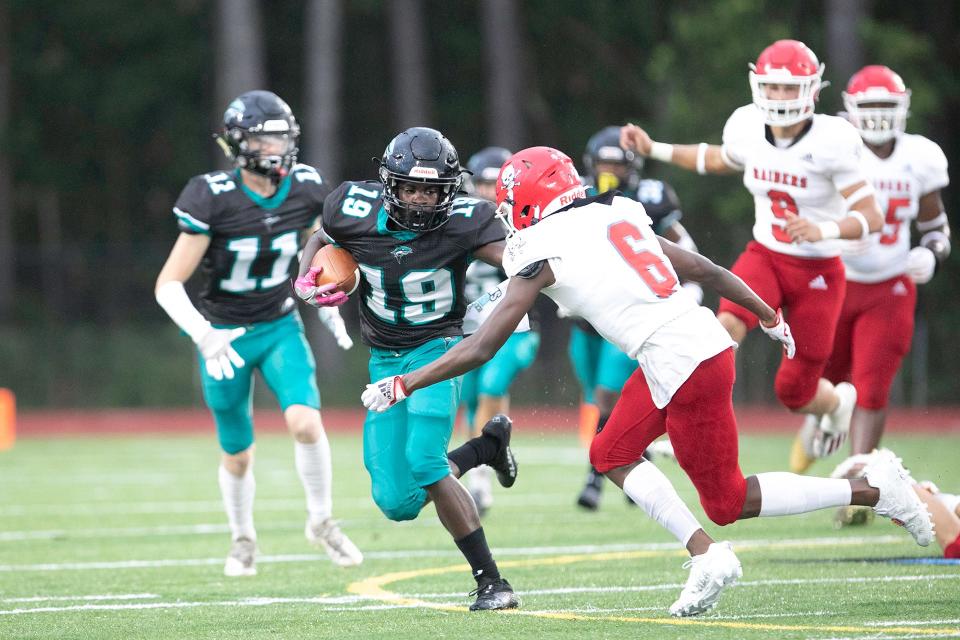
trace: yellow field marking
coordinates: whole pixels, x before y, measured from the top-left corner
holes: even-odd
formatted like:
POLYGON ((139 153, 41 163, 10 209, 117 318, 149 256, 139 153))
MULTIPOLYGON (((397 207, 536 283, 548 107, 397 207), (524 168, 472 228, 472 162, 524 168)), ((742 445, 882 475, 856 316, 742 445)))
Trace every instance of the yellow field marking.
MULTIPOLYGON (((763 631, 794 631, 877 634, 877 628, 847 625, 791 625, 713 620, 698 618, 654 618, 627 616, 589 615, 563 612, 530 612, 519 609, 502 611, 498 613, 560 620, 629 622, 676 626, 698 626, 763 631)), ((375 576, 349 584, 347 592, 398 605, 454 612, 466 612, 468 607, 429 602, 388 591, 385 587, 394 583, 416 578, 458 572, 467 572, 471 569, 465 563, 442 567, 438 567, 391 573, 375 576)), ((517 567, 556 566, 588 561, 610 561, 669 556, 686 557, 686 552, 680 549, 661 551, 656 550, 573 554, 542 558, 502 561, 498 565, 505 568, 517 567)), ((960 629, 904 627, 883 627, 883 633, 931 635, 960 634, 960 629)), ((737 552, 747 551, 820 546, 798 541, 789 541, 782 543, 737 546, 737 552)), ((902 539, 890 542, 902 543, 902 539)))

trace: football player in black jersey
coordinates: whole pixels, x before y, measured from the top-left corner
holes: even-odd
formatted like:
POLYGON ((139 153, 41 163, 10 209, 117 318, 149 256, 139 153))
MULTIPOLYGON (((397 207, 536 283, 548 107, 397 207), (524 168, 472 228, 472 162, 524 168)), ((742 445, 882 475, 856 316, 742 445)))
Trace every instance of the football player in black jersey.
MULTIPOLYGON (((537 330, 531 327, 533 317, 512 335, 491 361, 463 376, 460 404, 464 407, 469 438, 479 434, 484 424, 495 415, 509 412, 509 389, 516 376, 531 365, 539 348, 540 336, 537 330)), ((467 194, 494 202, 496 179, 501 167, 513 154, 503 147, 486 147, 472 155, 467 162, 468 175, 465 181, 467 194)), ((467 268, 465 292, 467 301, 480 303, 491 298, 481 298, 486 294, 496 291, 499 285, 508 279, 501 269, 476 259, 467 268)), ((492 470, 484 465, 471 471, 467 478, 467 484, 482 519, 493 503, 492 470)), ((464 335, 476 329, 464 322, 464 335)))
MULTIPOLYGON (((279 402, 294 440, 296 466, 306 493, 308 517, 305 532, 309 541, 324 548, 337 565, 350 566, 362 563, 362 555, 331 518, 331 454, 319 412, 320 400, 315 378, 315 362, 306 340, 295 300, 290 294, 291 269, 301 245, 301 236, 315 222, 329 189, 315 168, 296 162, 299 126, 288 105, 271 91, 251 91, 236 98, 225 111, 223 128, 216 138, 235 167, 232 172, 216 171, 191 178, 173 208, 181 232, 156 282, 156 299, 178 326, 192 339, 198 348, 203 396, 214 417, 223 454, 219 472, 219 483, 232 535, 232 545, 223 570, 228 577, 256 574, 256 533, 253 522, 254 477, 252 472, 254 445, 251 396, 254 370, 258 369, 279 402), (200 266, 206 280, 196 309, 182 285, 200 266)), ((344 349, 352 345, 338 313, 326 313, 324 320, 344 349)))
MULTIPOLYGON (((302 298, 315 306, 341 305, 347 298, 332 285, 316 286, 317 268, 309 264, 321 245, 334 243, 352 253, 363 277, 355 295, 359 296, 363 342, 370 347, 369 373, 372 381, 417 368, 438 358, 462 340, 462 321, 465 313, 464 282, 468 263, 474 257, 499 267, 506 235, 490 201, 458 196, 464 174, 455 147, 437 130, 417 126, 400 133, 388 145, 379 164, 378 181, 343 182, 325 201, 321 228, 305 245, 296 291, 302 298)), ((460 392, 460 378, 428 387, 418 401, 381 414, 368 412, 364 427, 364 463, 371 477, 373 501, 391 521, 415 519, 429 499, 435 503, 439 517, 468 561, 477 582, 476 599, 470 610, 513 608, 520 602, 492 559, 473 499, 456 478, 482 463, 493 467, 501 484, 511 487, 516 477, 516 463, 509 448, 511 423, 505 415, 494 416, 484 427, 480 436, 447 454, 460 392)))
MULTIPOLYGON (((619 146, 620 127, 608 126, 595 133, 588 141, 583 157, 583 163, 587 171, 587 195, 596 195, 612 190, 618 190, 624 195, 641 203, 652 220, 654 232, 689 250, 696 251, 696 245, 679 221, 682 216, 679 199, 671 185, 659 180, 642 178, 643 157, 619 146)), ((582 390, 581 425, 582 438, 588 446, 594 433, 606 423, 626 381, 637 367, 637 362, 606 341, 586 321, 575 319, 571 331, 569 350, 571 361, 582 390)), ((591 467, 576 503, 589 510, 598 510, 604 477, 591 467)), ((700 303, 703 291, 696 282, 687 281, 682 284, 700 303)), ((650 447, 648 455, 671 452, 668 442, 659 442, 650 447)))

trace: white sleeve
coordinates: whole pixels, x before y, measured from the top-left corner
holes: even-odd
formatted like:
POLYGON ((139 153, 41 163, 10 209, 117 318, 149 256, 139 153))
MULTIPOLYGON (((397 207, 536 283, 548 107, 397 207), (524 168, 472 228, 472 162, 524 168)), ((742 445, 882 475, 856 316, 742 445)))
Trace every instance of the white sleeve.
POLYGON ((839 125, 831 136, 832 143, 824 146, 823 156, 826 170, 837 190, 841 191, 861 182, 870 183, 862 167, 862 155, 865 151, 864 144, 857 130, 848 122, 839 118, 834 118, 835 124, 839 125))
POLYGON ((921 153, 917 154, 918 161, 916 168, 921 185, 921 196, 944 188, 949 185, 948 166, 948 161, 939 145, 925 138, 921 138, 922 142, 920 146, 921 153))
POLYGON ((721 155, 724 162, 730 167, 743 172, 746 160, 743 143, 745 135, 743 123, 742 110, 738 109, 728 119, 724 127, 722 138, 721 155))

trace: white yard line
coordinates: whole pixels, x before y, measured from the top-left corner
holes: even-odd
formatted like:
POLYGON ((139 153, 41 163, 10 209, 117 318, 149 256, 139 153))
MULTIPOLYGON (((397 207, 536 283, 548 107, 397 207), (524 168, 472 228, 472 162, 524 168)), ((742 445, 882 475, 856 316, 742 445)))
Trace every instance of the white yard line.
POLYGON ((90 595, 62 596, 42 596, 28 597, 0 598, 0 603, 19 603, 42 602, 71 601, 89 601, 122 600, 155 599, 160 597, 160 595, 147 593, 138 593, 136 594, 112 594, 90 595))

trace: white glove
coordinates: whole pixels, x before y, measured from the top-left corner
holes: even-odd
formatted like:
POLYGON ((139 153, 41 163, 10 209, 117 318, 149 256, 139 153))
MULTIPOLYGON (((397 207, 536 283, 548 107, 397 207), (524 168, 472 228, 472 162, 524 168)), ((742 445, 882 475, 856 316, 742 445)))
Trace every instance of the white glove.
POLYGON ((380 413, 384 412, 394 405, 406 399, 409 395, 403 385, 401 376, 397 375, 381 379, 380 381, 366 385, 366 390, 361 394, 361 399, 364 405, 368 410, 380 413))
POLYGON ((783 347, 788 359, 792 359, 796 351, 796 345, 789 326, 784 320, 782 315, 782 311, 777 309, 776 322, 772 327, 765 326, 761 321, 760 327, 770 338, 783 344, 783 347))
POLYGON ((345 350, 350 349, 354 343, 348 334, 343 320, 337 307, 320 307, 317 309, 319 319, 332 334, 336 340, 339 347, 345 350))
POLYGON ((239 368, 244 366, 245 362, 233 348, 230 343, 235 339, 245 334, 246 329, 242 327, 231 329, 217 329, 212 327, 200 337, 196 344, 205 362, 206 372, 217 381, 224 379, 234 379, 234 367, 239 368))
POLYGON ((818 458, 823 458, 833 454, 843 445, 847 438, 849 432, 837 433, 830 433, 823 430, 818 427, 811 445, 813 457, 818 458))
POLYGON ((908 254, 906 272, 913 282, 917 284, 925 284, 932 279, 936 266, 936 256, 931 250, 925 247, 919 246, 910 250, 908 254))

